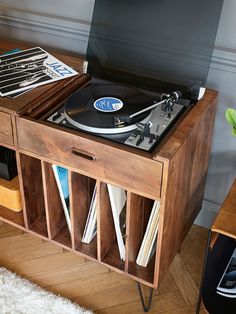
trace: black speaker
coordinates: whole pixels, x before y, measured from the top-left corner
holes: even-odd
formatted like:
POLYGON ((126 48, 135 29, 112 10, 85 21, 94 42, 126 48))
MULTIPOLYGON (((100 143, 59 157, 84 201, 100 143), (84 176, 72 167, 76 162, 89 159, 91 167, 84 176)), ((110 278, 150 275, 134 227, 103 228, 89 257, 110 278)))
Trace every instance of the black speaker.
POLYGON ((0 178, 10 181, 11 180, 17 175, 17 169, 15 152, 14 151, 4 147, 0 147, 0 178))

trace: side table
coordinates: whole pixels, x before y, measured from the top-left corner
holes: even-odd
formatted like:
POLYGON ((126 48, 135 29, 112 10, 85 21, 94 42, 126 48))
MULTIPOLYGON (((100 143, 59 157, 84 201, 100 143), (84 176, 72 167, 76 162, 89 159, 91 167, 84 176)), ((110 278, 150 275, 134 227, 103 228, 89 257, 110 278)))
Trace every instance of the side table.
POLYGON ((224 313, 231 314, 236 313, 236 298, 230 298, 222 296, 216 293, 216 289, 219 282, 236 246, 236 180, 235 180, 209 232, 204 263, 202 276, 196 309, 196 313, 198 314, 200 309, 201 299, 207 311, 211 314, 220 314, 224 313))

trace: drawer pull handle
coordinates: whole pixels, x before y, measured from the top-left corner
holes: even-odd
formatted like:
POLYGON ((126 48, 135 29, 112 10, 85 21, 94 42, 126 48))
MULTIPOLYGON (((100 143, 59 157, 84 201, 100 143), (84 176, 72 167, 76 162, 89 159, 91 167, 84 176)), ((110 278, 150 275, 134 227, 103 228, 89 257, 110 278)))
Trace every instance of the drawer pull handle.
POLYGON ((87 152, 79 150, 80 149, 72 148, 71 151, 71 153, 77 156, 90 161, 95 162, 96 158, 95 156, 87 152))

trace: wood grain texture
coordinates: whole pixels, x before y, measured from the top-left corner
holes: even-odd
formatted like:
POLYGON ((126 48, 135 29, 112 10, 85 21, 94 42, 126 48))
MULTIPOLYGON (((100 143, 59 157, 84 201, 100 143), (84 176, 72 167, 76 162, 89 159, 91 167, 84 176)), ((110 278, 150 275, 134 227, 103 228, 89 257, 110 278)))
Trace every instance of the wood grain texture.
MULTIPOLYGON (((101 254, 99 258, 102 262, 103 261, 107 258, 111 251, 115 250, 115 245, 118 249, 116 240, 115 227, 113 219, 111 206, 108 192, 107 185, 101 181, 100 186, 100 204, 99 209, 100 207, 99 213, 98 211, 100 225, 99 226, 99 230, 100 254, 101 254)), ((119 260, 118 251, 114 256, 114 262, 110 261, 111 265, 115 263, 115 260, 119 260)), ((121 265, 123 266, 123 264, 121 261, 121 265)))
POLYGON ((17 212, 22 210, 22 204, 21 200, 19 183, 18 176, 17 176, 10 181, 5 180, 0 178, 0 205, 1 205, 17 212))
POLYGON ((13 137, 13 133, 12 126, 11 118, 10 114, 5 113, 1 111, 0 112, 0 143, 11 145, 14 145, 13 137))
MULTIPOLYGON (((115 314, 119 313, 126 314, 143 313, 138 293, 134 282, 128 278, 108 270, 105 266, 99 265, 98 263, 85 261, 77 255, 71 252, 65 252, 59 247, 50 242, 42 242, 38 237, 27 234, 20 233, 19 229, 14 228, 4 223, 0 228, 0 265, 5 267, 34 282, 46 289, 67 297, 74 302, 91 309, 97 314, 115 314)), ((195 280, 197 273, 201 272, 207 236, 207 230, 194 226, 190 231, 188 235, 188 241, 184 241, 180 256, 179 253, 171 268, 174 271, 167 273, 160 284, 158 291, 154 291, 153 301, 150 313, 157 314, 195 314, 195 300, 194 295, 190 297, 184 295, 184 291, 180 283, 182 277, 191 276, 194 287, 198 287, 200 280, 195 280), (196 262, 192 269, 192 261, 196 262), (175 271, 178 267, 179 271, 175 271)), ((144 288, 144 295, 148 296, 148 289, 144 288)), ((202 308, 201 314, 206 313, 202 308)))
POLYGON ((32 231, 38 232, 43 235, 47 237, 47 229, 45 208, 44 195, 42 176, 41 163, 39 159, 32 158, 22 154, 20 156, 20 165, 22 173, 22 178, 24 193, 25 202, 27 219, 29 227, 32 231))
POLYGON ((52 165, 48 163, 42 163, 42 167, 43 183, 44 191, 45 205, 47 221, 48 231, 49 236, 52 240, 56 236, 61 229, 66 225, 66 221, 64 211, 59 193, 57 185, 54 174, 52 169, 52 165))
POLYGON ((211 229, 212 229, 212 231, 220 233, 233 238, 236 239, 236 180, 235 180, 221 208, 219 213, 216 218, 211 229))
POLYGON ((19 225, 23 227, 24 227, 24 222, 23 213, 22 211, 18 212, 13 211, 8 208, 5 207, 0 205, 0 219, 7 222, 10 221, 14 224, 19 225))
MULTIPOLYGON (((58 97, 58 91, 62 91, 64 93, 63 89, 63 88, 68 87, 77 79, 76 75, 75 77, 70 78, 60 81, 42 86, 36 88, 29 92, 24 94, 19 97, 13 99, 6 97, 1 97, 1 110, 10 113, 14 115, 19 114, 23 111, 27 109, 31 110, 36 107, 37 107, 48 100, 54 96, 58 97)), ((83 60, 79 58, 60 54, 54 52, 50 52, 56 57, 66 64, 72 67, 79 72, 81 71, 83 60)), ((29 48, 29 46, 24 45, 21 43, 13 42, 1 41, 1 47, 3 51, 8 51, 13 49, 17 47, 24 49, 29 48)), ((70 94, 72 91, 70 89, 70 94)), ((64 98, 66 95, 64 94, 64 98)), ((69 93, 66 94, 69 95, 69 93)))
POLYGON ((162 163, 140 156, 135 153, 131 153, 124 150, 116 148, 88 139, 86 135, 79 134, 75 131, 69 131, 64 128, 59 129, 46 125, 41 124, 25 119, 17 118, 17 125, 19 146, 22 150, 32 152, 40 156, 45 157, 57 162, 69 165, 83 171, 89 176, 95 177, 118 185, 135 192, 141 193, 145 193, 154 197, 160 197, 160 193, 162 176, 162 163), (92 161, 85 158, 80 157, 72 153, 72 149, 78 149, 92 156, 96 159, 92 161), (146 183, 151 181, 151 185, 146 183))
MULTIPOLYGON (((160 225, 161 233, 158 240, 159 250, 159 261, 156 265, 157 278, 162 278, 180 247, 186 235, 198 213, 201 208, 210 151, 210 147, 213 129, 216 106, 216 98, 207 104, 209 105, 204 110, 204 114, 198 113, 197 118, 193 117, 194 122, 194 126, 188 133, 186 140, 179 148, 172 159, 168 163, 168 179, 166 188, 164 209, 162 213, 161 226, 160 225)), ((188 124, 189 128, 192 125, 188 124)), ((185 133, 183 128, 184 135, 185 133)))
POLYGON ((91 202, 92 196, 96 181, 88 177, 72 172, 71 173, 71 185, 70 204, 71 212, 72 232, 72 236, 74 240, 75 249, 81 252, 94 258, 97 258, 97 237, 94 238, 91 243, 87 244, 82 242, 82 238, 84 231, 88 215, 91 202))
POLYGON ((155 257, 150 261, 147 267, 142 267, 136 264, 136 260, 139 252, 146 229, 154 201, 140 196, 135 194, 131 193, 128 198, 127 222, 127 226, 126 230, 127 234, 126 241, 126 268, 130 274, 141 279, 148 282, 153 283, 153 277, 155 262, 155 257))

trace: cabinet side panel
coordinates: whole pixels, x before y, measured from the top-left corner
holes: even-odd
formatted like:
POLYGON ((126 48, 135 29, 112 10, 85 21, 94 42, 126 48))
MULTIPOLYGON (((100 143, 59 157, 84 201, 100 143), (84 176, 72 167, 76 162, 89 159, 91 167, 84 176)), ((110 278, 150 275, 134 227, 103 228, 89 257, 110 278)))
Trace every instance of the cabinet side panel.
POLYGON ((163 215, 162 240, 159 242, 161 246, 160 251, 160 263, 156 268, 156 280, 161 279, 167 270, 180 247, 185 237, 201 208, 208 165, 213 128, 216 108, 216 99, 208 104, 208 108, 202 113, 202 117, 192 130, 186 140, 177 152, 170 162, 169 167, 168 180, 166 194, 165 206, 163 215))
POLYGON ((13 134, 12 127, 11 118, 10 114, 5 113, 0 111, 0 142, 7 144, 12 145, 14 144, 13 139, 13 134))

